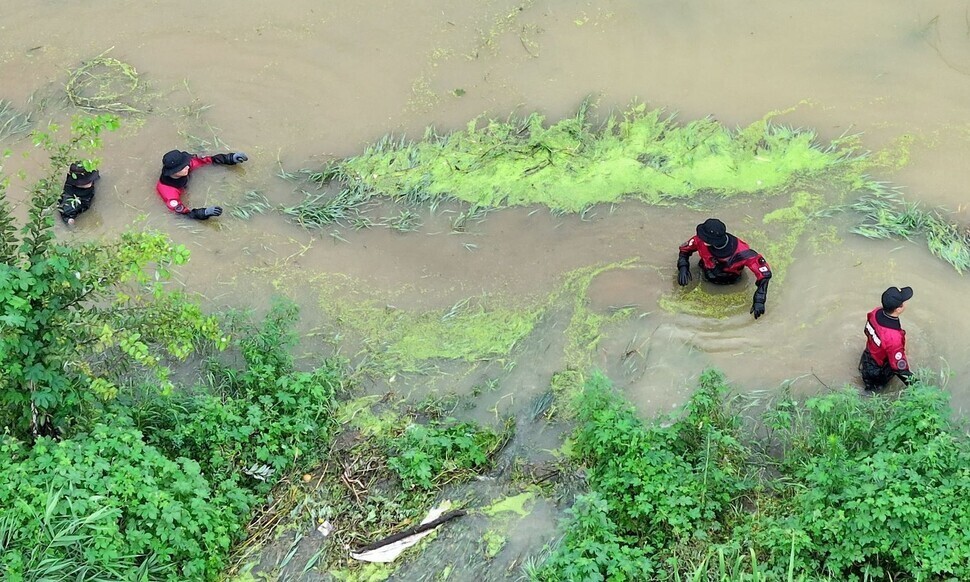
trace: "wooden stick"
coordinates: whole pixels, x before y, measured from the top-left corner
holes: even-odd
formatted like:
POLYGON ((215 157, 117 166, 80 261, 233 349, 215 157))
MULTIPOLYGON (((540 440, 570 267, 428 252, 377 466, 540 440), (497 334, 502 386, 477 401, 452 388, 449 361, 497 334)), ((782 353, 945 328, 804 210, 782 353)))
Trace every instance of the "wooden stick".
POLYGON ((427 523, 412 527, 373 543, 356 551, 357 554, 375 550, 402 539, 437 527, 442 524, 452 519, 462 516, 466 514, 466 510, 456 510, 447 513, 432 521, 427 523))

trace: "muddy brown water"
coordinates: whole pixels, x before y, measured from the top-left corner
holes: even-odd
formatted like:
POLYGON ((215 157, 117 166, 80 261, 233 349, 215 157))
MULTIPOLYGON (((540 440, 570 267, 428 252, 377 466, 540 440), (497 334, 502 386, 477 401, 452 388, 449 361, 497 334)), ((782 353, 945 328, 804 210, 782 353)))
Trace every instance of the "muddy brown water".
MULTIPOLYGON (((864 315, 888 285, 912 285, 916 293, 904 318, 913 362, 945 375, 958 412, 970 406, 966 278, 931 256, 921 243, 866 240, 846 233, 850 221, 836 221, 843 242, 818 250, 802 244, 783 284, 770 287, 767 316, 757 322, 745 315, 716 321, 663 312, 656 299, 674 289, 676 248, 710 214, 718 213, 736 231, 751 223, 742 207, 704 211, 647 208, 631 203, 598 210, 589 220, 523 209, 494 212, 464 235, 450 235, 428 216, 418 233, 401 234, 384 229, 339 231, 346 243, 321 232, 309 233, 275 215, 188 223, 167 213, 153 192, 162 153, 169 149, 222 145, 249 153, 251 161, 238 169, 208 168, 196 173, 187 198, 191 205, 231 204, 252 188, 263 192, 275 203, 298 201, 291 186, 275 177, 280 163, 290 170, 352 154, 389 132, 418 138, 430 124, 442 131, 461 128, 472 118, 539 111, 553 121, 572 114, 584 97, 593 95, 601 115, 637 99, 690 120, 709 115, 730 126, 745 126, 771 111, 795 108, 778 121, 816 129, 823 141, 858 131, 871 151, 908 143, 906 163, 874 177, 898 184, 909 199, 954 209, 954 220, 970 224, 964 189, 970 178, 970 132, 966 97, 970 82, 970 3, 936 0, 897 3, 656 1, 380 1, 339 2, 311 0, 265 3, 105 0, 100 2, 7 0, 0 12, 0 97, 27 108, 58 92, 77 63, 105 52, 136 67, 148 87, 150 112, 107 137, 98 199, 74 232, 58 231, 63 238, 104 238, 133 225, 162 230, 193 250, 192 262, 178 273, 179 280, 217 306, 264 306, 273 290, 274 267, 352 275, 376 290, 396 291, 403 307, 444 308, 469 295, 536 296, 552 291, 565 271, 639 256, 636 269, 605 273, 589 288, 594 309, 635 304, 640 316, 610 332, 594 358, 646 414, 682 403, 703 366, 716 365, 744 390, 770 390, 789 380, 806 393, 855 381, 864 315), (634 370, 623 357, 634 347, 640 361, 634 370)), ((537 348, 530 356, 534 375, 515 379, 524 403, 544 390, 554 368, 537 348)), ((307 329, 319 319, 312 289, 287 288, 303 306, 307 329)), ((37 168, 39 160, 16 155, 5 163, 8 173, 37 168)), ((54 102, 38 118, 64 118, 65 111, 54 102)), ((16 154, 30 149, 26 140, 7 141, 16 154)), ((545 326, 549 346, 563 326, 545 326)), ((15 200, 22 181, 15 178, 10 192, 15 200)))

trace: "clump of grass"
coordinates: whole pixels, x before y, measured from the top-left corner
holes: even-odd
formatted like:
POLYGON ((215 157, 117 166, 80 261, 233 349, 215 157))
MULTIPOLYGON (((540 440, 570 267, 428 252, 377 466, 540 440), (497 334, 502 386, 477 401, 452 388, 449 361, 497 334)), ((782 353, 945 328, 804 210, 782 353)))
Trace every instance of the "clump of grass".
POLYGON ((105 56, 108 50, 95 58, 82 62, 80 66, 72 71, 66 84, 65 91, 71 103, 77 107, 89 111, 121 113, 142 113, 135 105, 137 93, 141 90, 139 75, 133 66, 114 58, 105 56))
POLYGON ((265 196, 259 192, 254 190, 250 190, 245 194, 243 203, 234 206, 230 213, 233 216, 245 220, 251 219, 254 215, 263 214, 273 209, 273 206, 265 196))
POLYGON ((335 224, 343 226, 356 226, 360 224, 359 218, 362 207, 369 201, 370 196, 357 189, 346 188, 334 195, 302 191, 305 197, 304 201, 296 205, 281 208, 281 212, 305 228, 321 228, 335 224))
POLYGON ((920 208, 918 203, 904 201, 896 192, 886 191, 867 194, 849 207, 865 215, 865 221, 853 228, 852 232, 868 238, 877 239, 901 238, 911 240, 918 236, 923 236, 931 253, 951 265, 960 273, 970 269, 970 230, 960 227, 945 219, 946 211, 940 207, 926 211, 920 208))
POLYGON ((404 209, 396 216, 382 218, 383 222, 387 227, 402 233, 415 231, 419 229, 422 224, 418 215, 408 209, 404 209))
POLYGON ((16 135, 26 134, 32 125, 32 120, 29 112, 22 112, 13 107, 10 101, 0 99, 0 141, 16 135))

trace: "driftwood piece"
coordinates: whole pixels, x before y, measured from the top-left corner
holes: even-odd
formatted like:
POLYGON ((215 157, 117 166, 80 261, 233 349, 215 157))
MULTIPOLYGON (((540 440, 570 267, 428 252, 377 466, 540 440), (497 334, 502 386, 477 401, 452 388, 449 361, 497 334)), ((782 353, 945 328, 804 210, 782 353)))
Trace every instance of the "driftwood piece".
POLYGON ((466 510, 456 510, 444 514, 437 518, 429 522, 417 525, 382 539, 369 545, 359 549, 353 553, 360 554, 375 550, 405 538, 433 529, 446 522, 466 514, 466 510))

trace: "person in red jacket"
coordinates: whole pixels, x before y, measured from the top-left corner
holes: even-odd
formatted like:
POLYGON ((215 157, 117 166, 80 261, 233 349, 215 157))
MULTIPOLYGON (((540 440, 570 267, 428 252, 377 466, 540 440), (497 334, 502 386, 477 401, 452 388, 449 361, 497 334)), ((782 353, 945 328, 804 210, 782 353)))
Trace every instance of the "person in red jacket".
POLYGON ((181 198, 184 194, 188 183, 189 174, 199 167, 211 164, 224 165, 234 165, 248 160, 248 156, 243 153, 233 153, 217 154, 210 156, 197 156, 184 151, 172 150, 164 155, 162 160, 163 168, 156 187, 157 193, 171 211, 200 220, 207 220, 211 217, 221 215, 223 211, 222 207, 216 206, 190 209, 182 203, 181 198))
POLYGON ((733 284, 740 279, 744 268, 748 268, 754 275, 756 280, 756 287, 750 312, 756 319, 765 313, 768 283, 771 277, 770 267, 764 257, 742 240, 727 232, 724 223, 716 218, 711 218, 697 226, 695 235, 680 246, 678 263, 678 285, 685 286, 690 282, 691 278, 689 257, 695 252, 699 254, 701 271, 707 281, 716 284, 733 284))
POLYGON ((897 375, 907 386, 911 381, 913 376, 905 350, 905 332, 901 327, 899 317, 906 308, 906 302, 913 297, 912 287, 890 287, 881 296, 882 307, 874 309, 867 314, 867 320, 864 331, 868 343, 860 359, 859 368, 866 390, 877 391, 883 389, 897 375))

